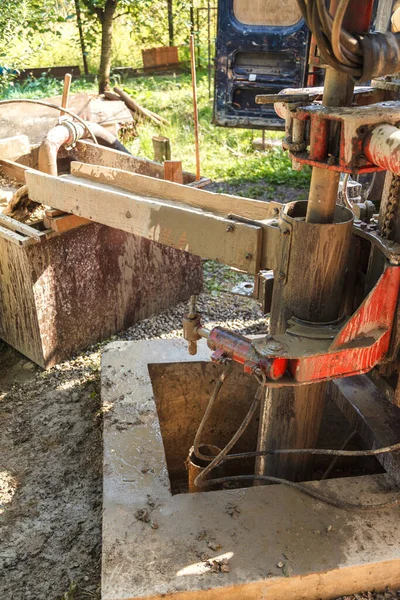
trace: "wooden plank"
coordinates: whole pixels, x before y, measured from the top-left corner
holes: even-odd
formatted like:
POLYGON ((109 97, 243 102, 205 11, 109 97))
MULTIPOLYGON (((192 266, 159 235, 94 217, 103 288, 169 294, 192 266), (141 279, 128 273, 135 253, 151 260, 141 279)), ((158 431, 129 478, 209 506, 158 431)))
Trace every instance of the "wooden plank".
POLYGON ((51 217, 45 216, 43 221, 46 228, 50 229, 58 233, 61 233, 80 226, 89 224, 91 221, 87 219, 71 214, 59 215, 61 216, 51 217))
POLYGON ((51 208, 47 208, 45 211, 45 216, 49 218, 52 218, 64 215, 66 214, 65 212, 60 210, 51 208))
MULTIPOLYGON (((39 317, 35 303, 34 291, 35 279, 37 280, 38 274, 43 273, 43 264, 37 261, 35 274, 28 258, 28 251, 36 251, 37 243, 27 247, 23 245, 12 243, 0 234, 0 337, 23 354, 41 366, 45 366, 43 358, 42 342, 47 341, 40 336, 39 317)), ((41 312, 44 318, 48 319, 48 308, 41 312)), ((42 248, 40 246, 40 254, 43 262, 44 257, 42 248)))
POLYGON ((207 210, 222 216, 233 214, 253 220, 264 220, 276 215, 277 206, 282 207, 277 203, 270 203, 262 201, 210 192, 170 182, 128 172, 118 169, 113 169, 80 163, 71 162, 71 174, 94 181, 112 184, 127 191, 146 196, 155 196, 162 199, 180 202, 190 206, 207 210))
MULTIPOLYGON (((368 448, 379 448, 395 444, 400 441, 400 407, 394 405, 384 396, 366 375, 361 375, 337 380, 329 383, 329 394, 365 442, 368 448)), ((400 453, 391 453, 376 456, 386 471, 391 475, 398 485, 400 485, 400 453)))
POLYGON ((236 223, 232 231, 232 221, 200 210, 166 202, 158 198, 144 197, 137 194, 124 192, 114 187, 100 183, 88 182, 73 176, 56 177, 28 170, 26 176, 30 199, 112 227, 117 228, 202 257, 219 261, 223 263, 254 274, 259 270, 262 239, 262 228, 245 223, 236 223))
POLYGON ((292 25, 298 22, 301 17, 301 12, 297 0, 287 0, 283 2, 280 0, 250 0, 233 0, 233 11, 236 18, 242 23, 249 25, 268 26, 285 26, 292 25))
POLYGON ((25 172, 28 168, 28 166, 6 159, 0 159, 0 167, 5 176, 18 182, 19 183, 25 184, 25 172))
POLYGON ((0 159, 15 159, 20 157, 21 155, 29 153, 30 149, 29 138, 25 135, 20 135, 16 136, 0 139, 0 159))
MULTIPOLYGON (((78 161, 96 165, 120 169, 161 179, 164 179, 164 169, 163 165, 151 160, 130 155, 116 150, 93 144, 93 142, 86 140, 80 140, 73 149, 68 152, 68 156, 78 161)), ((183 183, 186 185, 195 181, 195 176, 191 173, 183 171, 183 183)))
POLYGON ((168 181, 174 182, 179 184, 183 184, 182 163, 181 161, 166 160, 164 163, 164 179, 168 181))
POLYGON ((25 245, 34 241, 33 238, 26 237, 14 231, 12 231, 0 225, 0 237, 13 243, 20 246, 25 245))
POLYGON ((39 241, 43 240, 46 236, 44 232, 41 232, 34 228, 13 218, 0 213, 0 225, 1 225, 10 230, 15 232, 20 233, 25 236, 35 239, 39 241))

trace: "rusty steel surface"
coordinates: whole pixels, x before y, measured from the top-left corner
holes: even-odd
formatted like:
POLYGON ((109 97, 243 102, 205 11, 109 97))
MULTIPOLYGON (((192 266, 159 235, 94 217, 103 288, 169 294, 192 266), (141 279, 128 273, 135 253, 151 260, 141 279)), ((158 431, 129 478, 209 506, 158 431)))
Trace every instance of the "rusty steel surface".
POLYGON ((365 140, 363 146, 364 154, 369 162, 383 169, 398 175, 400 174, 400 131, 396 126, 385 123, 374 127, 365 140))
POLYGON ((275 357, 271 358, 261 356, 251 340, 239 334, 230 331, 221 327, 217 327, 212 329, 208 338, 208 347, 214 351, 212 358, 213 361, 218 362, 227 358, 244 366, 244 372, 248 374, 256 374, 269 380, 275 381, 281 379, 287 369, 288 363, 286 357, 275 357))
MULTIPOLYGON (((400 267, 388 266, 373 289, 354 314, 342 326, 340 321, 330 325, 305 322, 296 319, 285 333, 278 335, 271 335, 258 341, 253 340, 217 326, 207 333, 207 341, 209 348, 213 350, 212 360, 218 362, 229 359, 242 365, 245 373, 254 374, 261 378, 265 386, 274 388, 315 383, 341 377, 347 377, 368 372, 382 360, 389 348, 390 340, 400 287, 400 267)), ((204 335, 202 328, 199 324, 196 330, 204 335)))

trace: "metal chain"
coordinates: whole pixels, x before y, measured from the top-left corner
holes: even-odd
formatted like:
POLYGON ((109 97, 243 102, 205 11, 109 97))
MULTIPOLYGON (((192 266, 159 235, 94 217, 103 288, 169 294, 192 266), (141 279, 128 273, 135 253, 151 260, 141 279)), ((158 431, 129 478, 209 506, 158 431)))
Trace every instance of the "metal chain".
POLYGON ((397 212, 400 199, 400 176, 393 175, 389 190, 388 199, 387 203, 384 217, 380 233, 383 238, 389 239, 397 212))

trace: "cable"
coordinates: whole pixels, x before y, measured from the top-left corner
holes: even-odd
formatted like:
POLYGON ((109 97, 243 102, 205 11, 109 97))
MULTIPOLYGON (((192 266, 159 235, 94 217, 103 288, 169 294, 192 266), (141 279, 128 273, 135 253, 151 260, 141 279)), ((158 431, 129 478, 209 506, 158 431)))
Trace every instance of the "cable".
POLYGON ((346 450, 324 449, 273 449, 260 451, 246 452, 238 454, 231 454, 226 456, 224 460, 233 460, 241 458, 252 458, 256 457, 281 454, 284 455, 296 454, 329 456, 348 457, 362 457, 375 456, 400 451, 400 442, 393 445, 371 450, 346 450))
POLYGON ((351 210, 353 213, 353 205, 349 198, 348 193, 348 185, 349 177, 350 177, 349 173, 345 173, 343 181, 343 188, 342 193, 344 202, 347 208, 351 210))
POLYGON ((73 112, 66 108, 45 101, 33 99, 10 99, 6 100, 0 100, 0 105, 15 103, 29 103, 41 105, 49 107, 59 111, 60 112, 65 113, 74 118, 80 123, 81 123, 95 144, 99 144, 98 143, 90 128, 85 121, 73 112))
MULTIPOLYGON (((221 389, 225 381, 231 372, 231 362, 228 367, 220 376, 217 382, 209 401, 201 422, 196 433, 195 439, 193 444, 194 452, 197 458, 210 462, 213 461, 214 457, 202 454, 199 449, 200 444, 200 439, 204 429, 204 427, 209 417, 215 402, 219 395, 221 389)), ((219 453, 221 451, 218 449, 219 453)))
MULTIPOLYGON (((231 482, 248 480, 255 481, 266 481, 286 485, 327 504, 346 510, 360 510, 367 511, 388 509, 400 505, 400 498, 384 503, 371 505, 351 503, 336 499, 300 484, 285 479, 263 475, 247 475, 231 476, 214 479, 206 480, 207 475, 214 469, 223 463, 229 460, 248 458, 277 454, 302 454, 340 456, 373 456, 400 450, 400 443, 378 449, 361 451, 354 451, 323 449, 274 449, 263 451, 247 452, 228 455, 229 451, 237 442, 246 430, 252 419, 259 404, 262 395, 263 387, 259 386, 251 406, 241 425, 226 446, 214 457, 201 454, 199 450, 200 438, 213 406, 230 371, 226 371, 219 377, 195 437, 194 452, 197 457, 210 463, 201 471, 194 481, 194 485, 198 487, 206 487, 212 485, 231 482)), ((353 435, 353 431, 351 435, 346 441, 345 446, 353 435)))
POLYGON ((322 59, 326 65, 351 76, 359 82, 365 82, 371 79, 397 73, 400 67, 400 34, 389 32, 366 32, 352 35, 342 26, 350 0, 339 0, 334 17, 329 13, 325 0, 297 0, 302 15, 313 35, 317 44, 322 59))
MULTIPOLYGON (((322 481, 325 480, 332 471, 339 459, 339 456, 335 456, 323 474, 320 480, 322 481)), ((355 430, 352 430, 345 440, 340 449, 340 450, 344 451, 349 443, 357 433, 355 430)))
MULTIPOLYGON (((200 487, 203 483, 206 476, 215 468, 224 461, 224 459, 229 451, 236 443, 244 433, 250 423, 259 404, 262 395, 263 387, 259 386, 249 410, 242 423, 237 431, 231 439, 216 457, 214 457, 204 470, 199 473, 194 482, 194 486, 200 487)), ((210 460, 208 456, 206 460, 210 460)))
MULTIPOLYGON (((231 476, 213 479, 202 482, 201 487, 231 482, 248 480, 259 481, 266 481, 277 484, 282 484, 295 489, 315 499, 338 508, 349 510, 358 510, 367 511, 382 510, 396 507, 400 505, 400 498, 395 499, 384 503, 376 504, 366 504, 350 503, 330 497, 304 485, 284 479, 270 476, 258 475, 250 475, 231 476)), ((198 485, 196 481, 200 478, 200 474, 195 481, 195 485, 198 485)))

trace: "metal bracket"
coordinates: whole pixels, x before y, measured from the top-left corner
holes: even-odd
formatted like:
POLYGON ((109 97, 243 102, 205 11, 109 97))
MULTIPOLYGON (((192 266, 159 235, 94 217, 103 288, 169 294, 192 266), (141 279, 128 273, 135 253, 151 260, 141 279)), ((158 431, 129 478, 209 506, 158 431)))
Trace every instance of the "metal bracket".
POLYGON ((354 223, 353 230, 357 236, 367 240, 379 250, 388 260, 390 264, 396 266, 400 265, 400 244, 394 242, 386 239, 380 236, 378 230, 366 229, 361 227, 361 223, 354 223))

